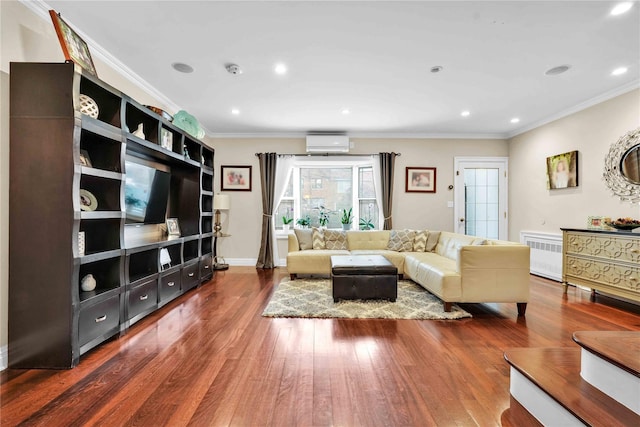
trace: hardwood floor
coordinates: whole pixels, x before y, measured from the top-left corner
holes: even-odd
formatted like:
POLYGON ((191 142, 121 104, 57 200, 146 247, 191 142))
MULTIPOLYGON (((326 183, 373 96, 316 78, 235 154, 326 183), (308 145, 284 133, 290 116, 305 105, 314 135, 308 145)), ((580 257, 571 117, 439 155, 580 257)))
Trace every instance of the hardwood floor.
POLYGON ((0 375, 0 425, 5 426, 163 425, 224 426, 461 426, 524 425, 510 418, 509 365, 502 359, 505 349, 515 347, 577 347, 570 335, 579 330, 640 330, 640 307, 600 296, 592 303, 589 292, 570 287, 567 296, 559 283, 531 276, 531 298, 525 318, 517 317, 516 304, 461 304, 474 318, 449 321, 302 319, 274 319, 260 317, 276 282, 288 275, 285 269, 261 271, 248 267, 233 267, 206 284, 134 325, 127 334, 104 344, 81 358, 78 368, 64 371, 30 370, 4 370, 0 375))

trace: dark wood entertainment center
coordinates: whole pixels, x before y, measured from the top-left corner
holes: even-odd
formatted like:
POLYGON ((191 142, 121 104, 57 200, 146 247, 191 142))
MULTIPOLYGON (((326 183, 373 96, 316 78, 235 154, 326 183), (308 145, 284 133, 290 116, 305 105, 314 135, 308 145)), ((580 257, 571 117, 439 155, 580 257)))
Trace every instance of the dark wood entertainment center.
POLYGON ((10 63, 10 169, 9 266, 9 366, 13 368, 69 368, 77 365, 81 355, 113 336, 124 333, 135 322, 191 289, 212 278, 214 150, 131 98, 69 63, 10 63), (155 225, 155 233, 140 233, 125 223, 124 191, 126 176, 125 159, 127 155, 164 165, 171 171, 167 218, 178 218, 182 236, 169 238, 155 225), (89 96, 99 107, 98 118, 80 113, 80 93, 89 96), (81 210, 80 189, 95 195, 97 209, 90 211, 81 210), (81 281, 88 273, 95 277, 97 285, 94 291, 82 292, 81 281), (161 147, 161 135, 170 132, 172 149, 161 147), (131 134, 141 122, 144 129, 145 139, 131 134), (81 151, 90 155, 91 167, 82 164, 81 151), (173 261, 169 264, 160 265, 161 251, 173 261), (80 252, 80 232, 84 237, 84 253, 80 252))

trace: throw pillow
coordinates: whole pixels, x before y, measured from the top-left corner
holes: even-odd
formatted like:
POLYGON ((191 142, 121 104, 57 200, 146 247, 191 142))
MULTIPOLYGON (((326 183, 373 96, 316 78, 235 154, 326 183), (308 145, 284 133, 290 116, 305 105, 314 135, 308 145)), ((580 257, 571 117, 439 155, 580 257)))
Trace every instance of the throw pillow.
POLYGON ((313 248, 312 241, 312 230, 308 229, 299 229, 295 228, 294 231, 298 241, 300 250, 308 250, 313 248))
POLYGON ((434 252, 435 249, 437 245, 440 235, 440 231, 429 231, 428 233, 428 237, 427 242, 425 248, 425 252, 434 252))
POLYGON ((347 250, 347 240, 345 231, 331 230, 325 230, 324 233, 325 245, 326 249, 337 250, 347 250))
POLYGON ((400 252, 412 251, 413 247, 413 243, 415 235, 415 231, 411 230, 392 230, 387 248, 387 249, 400 252))
POLYGON ((312 227, 312 248, 315 250, 326 249, 325 240, 323 232, 319 229, 314 227, 313 229, 312 227))
POLYGON ((428 230, 421 230, 416 232, 413 243, 413 251, 416 252, 425 252, 425 250, 428 238, 429 232, 428 230))

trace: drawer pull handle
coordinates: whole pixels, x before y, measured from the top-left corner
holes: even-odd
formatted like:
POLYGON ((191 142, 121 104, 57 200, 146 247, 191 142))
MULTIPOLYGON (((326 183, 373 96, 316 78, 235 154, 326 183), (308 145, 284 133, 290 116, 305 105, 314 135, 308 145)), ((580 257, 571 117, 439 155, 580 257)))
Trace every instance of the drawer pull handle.
POLYGON ((105 313, 105 315, 98 317, 95 319, 95 322, 98 323, 105 321, 107 319, 107 315, 105 313))
POLYGON ((195 273, 190 273, 189 272, 188 277, 193 277, 195 273))
POLYGON ((147 298, 148 300, 148 294, 146 294, 141 296, 138 298, 142 301, 146 300, 147 298))
POLYGON ((172 282, 168 282, 167 285, 167 286, 172 287, 175 285, 175 282, 171 281, 172 282))
POLYGON ((639 253, 640 251, 639 249, 633 249, 632 248, 631 253, 639 253))
POLYGON ((204 267, 205 269, 209 269, 211 267, 209 265, 205 265, 204 267))
POLYGON ((630 281, 633 281, 634 282, 639 280, 635 277, 630 277, 630 281))

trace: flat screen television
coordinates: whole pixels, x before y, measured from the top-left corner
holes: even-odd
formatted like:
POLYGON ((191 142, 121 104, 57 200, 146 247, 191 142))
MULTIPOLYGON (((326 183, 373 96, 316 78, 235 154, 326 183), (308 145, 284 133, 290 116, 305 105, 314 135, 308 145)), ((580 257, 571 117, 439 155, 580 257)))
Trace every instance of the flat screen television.
POLYGON ((165 222, 170 186, 170 181, 171 177, 170 173, 161 170, 156 167, 131 160, 125 160, 125 201, 126 223, 151 224, 159 224, 165 222))

